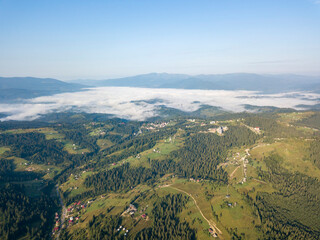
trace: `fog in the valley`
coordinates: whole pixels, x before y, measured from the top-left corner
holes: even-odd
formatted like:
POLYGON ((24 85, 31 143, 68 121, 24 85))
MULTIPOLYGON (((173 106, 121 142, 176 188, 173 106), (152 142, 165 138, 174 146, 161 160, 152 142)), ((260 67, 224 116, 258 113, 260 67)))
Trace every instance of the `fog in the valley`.
POLYGON ((264 106, 272 106, 282 108, 286 108, 303 109, 298 105, 312 105, 319 104, 320 94, 302 92, 275 94, 259 94, 258 92, 246 91, 203 90, 167 89, 137 88, 123 87, 103 87, 99 88, 93 88, 78 92, 58 94, 51 96, 40 97, 28 100, 20 103, 8 104, 0 104, 0 113, 7 115, 0 120, 32 120, 38 118, 42 115, 55 112, 76 111, 91 113, 98 113, 111 114, 116 117, 134 120, 142 120, 159 115, 158 110, 160 106, 164 106, 190 112, 198 109, 203 105, 216 106, 228 111, 237 112, 245 111, 245 105, 264 106))

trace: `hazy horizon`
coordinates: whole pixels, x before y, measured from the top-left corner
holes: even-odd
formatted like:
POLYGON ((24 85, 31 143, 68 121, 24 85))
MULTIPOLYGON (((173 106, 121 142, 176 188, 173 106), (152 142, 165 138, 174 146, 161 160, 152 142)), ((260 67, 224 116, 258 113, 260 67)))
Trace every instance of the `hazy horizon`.
POLYGON ((19 76, 48 77, 64 80, 85 79, 106 79, 130 76, 153 72, 182 73, 191 75, 206 74, 218 74, 244 72, 251 72, 259 74, 280 74, 289 73, 303 75, 320 75, 320 3, 315 0, 287 0, 283 1, 271 0, 253 1, 247 0, 213 1, 209 0, 193 1, 161 1, 151 2, 144 0, 138 2, 122 1, 53 1, 36 1, 0 0, 0 29, 2 36, 0 40, 0 76, 19 76))
POLYGON ((222 75, 243 74, 254 74, 264 76, 291 76, 289 75, 296 76, 316 77, 320 77, 320 73, 318 74, 306 74, 284 73, 279 74, 273 73, 266 73, 244 72, 231 72, 221 73, 195 74, 180 73, 174 72, 171 73, 167 72, 144 72, 146 73, 142 73, 134 75, 127 75, 115 76, 96 78, 69 78, 71 79, 58 78, 50 76, 46 76, 40 77, 42 76, 21 75, 0 75, 0 77, 7 78, 16 78, 14 77, 23 78, 29 78, 27 77, 33 78, 54 79, 67 82, 80 81, 98 81, 109 80, 134 77, 136 76, 140 76, 152 74, 159 74, 180 75, 196 76, 207 75, 222 75))

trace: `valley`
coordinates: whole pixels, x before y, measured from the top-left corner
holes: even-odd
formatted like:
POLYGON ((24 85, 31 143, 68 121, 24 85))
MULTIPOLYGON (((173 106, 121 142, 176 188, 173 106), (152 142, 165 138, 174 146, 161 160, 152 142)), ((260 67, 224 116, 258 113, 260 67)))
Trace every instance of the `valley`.
POLYGON ((18 239, 32 238, 49 239, 233 239, 303 238, 316 239, 320 234, 319 209, 320 170, 319 165, 320 126, 317 120, 318 112, 279 111, 270 113, 247 113, 240 117, 236 114, 224 114, 198 118, 178 117, 142 122, 112 119, 95 120, 86 114, 68 115, 56 120, 45 122, 16 122, 14 128, 10 122, 0 122, 0 186, 2 190, 0 197, 0 210, 3 216, 0 220, 0 235, 18 239), (15 206, 19 201, 31 205, 24 209, 7 208, 10 201, 15 206), (18 212, 20 221, 5 218, 6 214, 11 214, 18 212), (20 197, 13 195, 12 188, 20 197), (45 206, 45 211, 37 206, 45 206))

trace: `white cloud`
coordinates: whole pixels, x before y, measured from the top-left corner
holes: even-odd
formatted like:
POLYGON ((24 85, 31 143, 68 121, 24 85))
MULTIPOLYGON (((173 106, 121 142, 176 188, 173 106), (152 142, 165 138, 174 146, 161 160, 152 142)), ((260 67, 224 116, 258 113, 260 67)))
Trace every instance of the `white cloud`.
POLYGON ((240 112, 245 110, 243 106, 247 104, 258 106, 272 106, 284 108, 297 108, 296 106, 301 104, 310 105, 319 103, 320 94, 306 93, 302 92, 277 94, 266 94, 262 95, 251 91, 235 91, 213 90, 201 90, 167 89, 135 88, 125 87, 103 87, 99 88, 94 88, 81 92, 58 94, 57 95, 40 97, 32 99, 23 104, 0 104, 0 113, 6 113, 8 116, 0 120, 30 120, 35 119, 44 114, 55 112, 61 112, 73 109, 89 113, 99 113, 112 114, 118 117, 134 120, 143 120, 157 115, 157 110, 161 105, 185 111, 195 111, 203 104, 219 107, 229 111, 240 112), (154 103, 146 102, 154 99, 162 100, 154 103))

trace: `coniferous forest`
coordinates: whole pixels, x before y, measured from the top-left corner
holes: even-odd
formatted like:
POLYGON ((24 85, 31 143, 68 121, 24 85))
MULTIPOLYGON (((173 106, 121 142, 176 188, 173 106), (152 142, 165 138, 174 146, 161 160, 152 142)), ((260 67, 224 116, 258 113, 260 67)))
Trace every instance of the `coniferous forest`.
POLYGON ((141 122, 102 118, 94 119, 92 115, 75 115, 70 125, 70 115, 57 117, 50 120, 25 122, 0 122, 0 239, 194 239, 320 239, 320 181, 320 158, 319 131, 316 124, 316 114, 291 112, 274 112, 260 114, 226 114, 222 116, 190 119, 183 117, 141 122))

